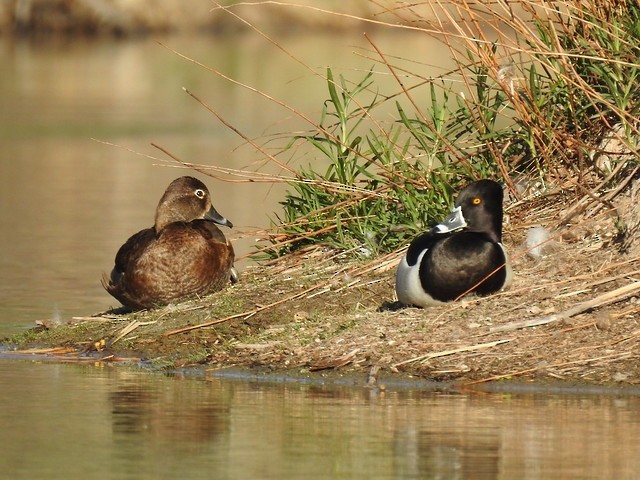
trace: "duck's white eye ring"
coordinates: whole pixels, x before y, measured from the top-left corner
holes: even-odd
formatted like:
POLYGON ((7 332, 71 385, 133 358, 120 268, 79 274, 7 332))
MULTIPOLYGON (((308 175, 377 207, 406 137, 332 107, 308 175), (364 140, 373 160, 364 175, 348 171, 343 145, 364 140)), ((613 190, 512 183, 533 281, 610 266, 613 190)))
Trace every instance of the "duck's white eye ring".
POLYGON ((201 189, 196 189, 194 193, 197 198, 203 199, 205 196, 205 191, 201 189))

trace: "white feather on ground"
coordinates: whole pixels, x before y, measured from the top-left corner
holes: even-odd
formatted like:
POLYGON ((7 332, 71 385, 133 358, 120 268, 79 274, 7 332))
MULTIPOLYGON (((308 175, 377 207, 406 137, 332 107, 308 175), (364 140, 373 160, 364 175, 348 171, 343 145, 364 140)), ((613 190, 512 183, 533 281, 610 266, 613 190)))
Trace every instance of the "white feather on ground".
POLYGON ((526 247, 528 255, 534 258, 541 258, 550 247, 550 243, 551 234, 544 228, 540 226, 536 226, 529 229, 526 236, 526 247))

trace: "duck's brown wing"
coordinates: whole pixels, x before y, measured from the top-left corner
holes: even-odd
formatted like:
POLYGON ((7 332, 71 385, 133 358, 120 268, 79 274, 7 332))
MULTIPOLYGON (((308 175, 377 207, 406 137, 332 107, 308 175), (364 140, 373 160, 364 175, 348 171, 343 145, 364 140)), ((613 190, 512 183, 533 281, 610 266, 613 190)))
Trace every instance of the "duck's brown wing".
POLYGON ((116 255, 115 260, 115 264, 109 276, 103 274, 102 283, 104 289, 126 306, 133 308, 144 308, 144 306, 131 297, 123 283, 123 279, 126 273, 131 271, 134 266, 135 260, 141 256, 144 251, 156 238, 155 230, 152 228, 148 228, 137 233, 132 236, 121 246, 116 255))
POLYGON ((147 228, 133 235, 121 246, 116 255, 115 260, 115 264, 111 274, 112 279, 113 281, 114 275, 118 277, 127 272, 135 260, 141 256, 144 251, 152 242, 156 240, 156 234, 154 228, 147 228))
POLYGON ((107 291, 126 306, 134 308, 148 308, 188 298, 192 296, 206 294, 222 289, 230 280, 233 275, 232 270, 234 258, 234 252, 231 244, 227 242, 223 234, 211 221, 197 220, 189 223, 175 222, 165 227, 157 237, 154 229, 146 229, 132 236, 119 250, 116 256, 115 265, 110 277, 103 282, 107 291))

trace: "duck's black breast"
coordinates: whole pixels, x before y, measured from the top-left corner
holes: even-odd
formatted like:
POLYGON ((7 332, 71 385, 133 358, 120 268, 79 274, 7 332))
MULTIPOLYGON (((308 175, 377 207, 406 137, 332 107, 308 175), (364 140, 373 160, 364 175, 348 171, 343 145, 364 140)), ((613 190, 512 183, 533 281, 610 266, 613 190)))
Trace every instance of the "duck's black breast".
POLYGON ((471 291, 484 295, 498 291, 504 286, 507 275, 504 266, 507 260, 504 250, 500 244, 492 241, 483 233, 464 231, 448 235, 438 241, 433 243, 422 259, 419 272, 420 281, 425 292, 429 293, 434 299, 442 301, 451 301, 471 291))
POLYGON ((422 252, 431 248, 439 241, 441 241, 450 236, 449 234, 441 234, 435 233, 432 231, 421 234, 412 241, 407 250, 406 255, 406 260, 409 267, 415 266, 422 252))

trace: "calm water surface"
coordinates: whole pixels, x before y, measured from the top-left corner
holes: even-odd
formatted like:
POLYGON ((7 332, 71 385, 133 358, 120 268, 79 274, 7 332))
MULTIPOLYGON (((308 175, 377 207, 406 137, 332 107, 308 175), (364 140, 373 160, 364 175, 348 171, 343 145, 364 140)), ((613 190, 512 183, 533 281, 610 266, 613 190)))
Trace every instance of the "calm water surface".
MULTIPOLYGON (((290 384, 270 384, 207 377, 198 379, 145 373, 139 370, 101 365, 64 365, 0 359, 0 477, 15 479, 52 478, 160 479, 189 478, 279 479, 290 478, 406 478, 483 479, 638 478, 639 403, 637 397, 558 395, 449 395, 411 391, 377 391, 290 384)), ((154 207, 168 182, 186 172, 167 167, 162 154, 148 144, 156 142, 188 162, 279 173, 181 90, 185 85, 248 136, 271 148, 272 140, 309 127, 289 111, 180 58, 152 41, 11 43, 4 39, 0 46, 0 304, 0 336, 21 331, 38 319, 93 314, 116 304, 98 283, 102 272, 110 270, 116 250, 129 235, 152 224, 154 207), (125 148, 104 145, 91 138, 115 143, 125 148)), ((362 36, 282 37, 281 44, 308 64, 303 67, 262 40, 251 36, 164 38, 166 44, 285 102, 316 119, 326 96, 325 80, 314 74, 328 65, 356 80, 374 63, 362 55, 362 36)), ((283 193, 282 185, 224 183, 197 173, 211 188, 217 209, 238 227, 229 233, 240 256, 250 251, 258 229, 266 227, 283 193)), ((394 35, 375 39, 390 56, 411 54, 430 76, 450 67, 448 55, 423 36, 394 35)), ((377 82, 393 82, 383 68, 378 68, 377 82)))
POLYGON ((6 386, 0 398, 0 477, 15 479, 51 478, 158 479, 193 478, 240 479, 355 478, 478 479, 635 479, 640 465, 636 444, 640 434, 639 397, 507 394, 460 395, 411 391, 374 391, 366 389, 275 383, 262 383, 206 377, 197 379, 144 373, 121 366, 34 364, 28 362, 0 360, 0 376, 6 386))

